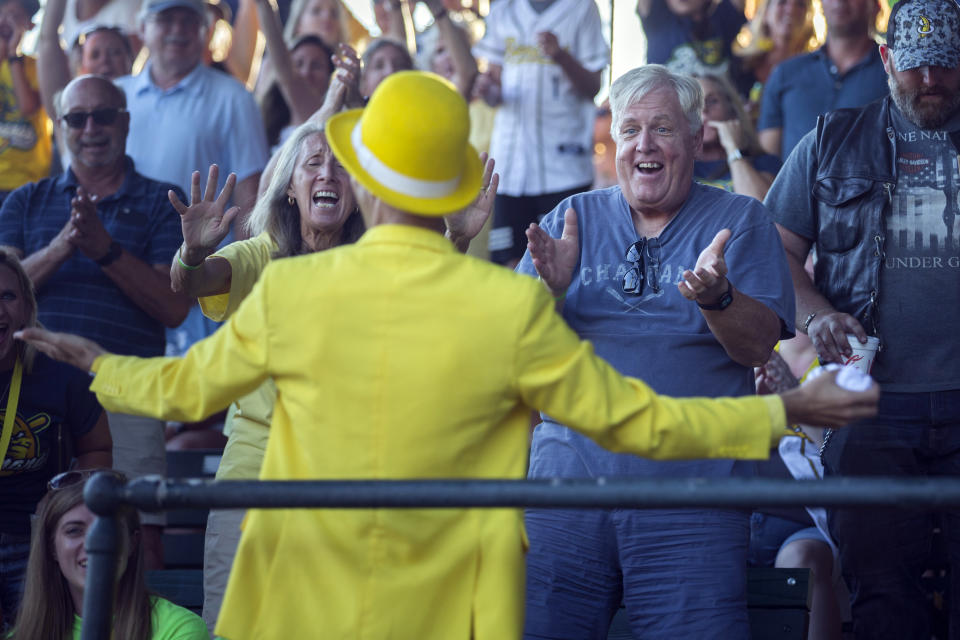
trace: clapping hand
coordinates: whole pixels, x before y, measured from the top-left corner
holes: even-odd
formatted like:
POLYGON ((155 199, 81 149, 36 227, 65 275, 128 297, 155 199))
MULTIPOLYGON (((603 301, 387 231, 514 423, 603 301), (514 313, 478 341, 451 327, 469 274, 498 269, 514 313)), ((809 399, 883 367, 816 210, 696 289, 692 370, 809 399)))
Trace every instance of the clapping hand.
POLYGON ((533 265, 541 279, 555 297, 562 297, 572 282, 573 273, 579 254, 578 226, 577 215, 574 209, 569 208, 565 210, 563 231, 559 239, 552 237, 536 223, 531 223, 525 233, 528 240, 527 248, 530 253, 533 265))
POLYGON ((727 290, 728 282, 726 278, 727 267, 724 256, 725 246, 731 235, 731 230, 723 229, 716 234, 708 247, 703 250, 699 256, 693 271, 685 270, 682 275, 683 279, 677 286, 684 297, 702 304, 715 304, 727 290))
POLYGON ((209 167, 207 184, 202 199, 200 193, 200 171, 194 171, 191 180, 190 206, 185 205, 172 190, 168 192, 168 198, 181 217, 182 232, 185 244, 181 250, 181 260, 190 265, 200 264, 206 257, 213 253, 228 233, 232 222, 241 209, 237 205, 225 210, 233 192, 237 179, 234 173, 230 174, 219 196, 216 195, 219 170, 218 166, 214 164, 209 167))
POLYGON ((494 173, 494 159, 488 158, 486 153, 481 153, 481 160, 484 164, 484 170, 481 189, 475 201, 468 207, 462 211, 444 218, 447 229, 448 235, 457 246, 465 249, 471 240, 478 235, 489 217, 492 211, 499 180, 498 174, 494 173))
POLYGON ((112 238, 105 228, 96 210, 96 196, 88 194, 82 187, 77 187, 76 194, 71 200, 71 221, 73 228, 68 237, 69 242, 90 259, 97 260, 106 255, 112 242, 112 238))
POLYGON ((549 31, 538 32, 536 36, 538 46, 542 54, 552 60, 557 56, 561 49, 559 42, 555 34, 549 31))

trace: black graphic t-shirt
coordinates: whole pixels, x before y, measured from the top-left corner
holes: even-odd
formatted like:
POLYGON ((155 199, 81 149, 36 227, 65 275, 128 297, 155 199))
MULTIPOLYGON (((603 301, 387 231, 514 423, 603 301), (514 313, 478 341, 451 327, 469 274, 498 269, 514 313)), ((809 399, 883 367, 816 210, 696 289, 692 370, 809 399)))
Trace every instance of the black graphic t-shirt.
POLYGON ((887 390, 908 392, 960 389, 960 342, 956 335, 956 318, 960 308, 960 157, 950 138, 950 132, 960 129, 960 114, 956 114, 942 130, 921 130, 893 107, 892 111, 897 140, 897 182, 886 217, 885 260, 880 276, 878 327, 883 340, 883 350, 873 366, 873 375, 887 390))
MULTIPOLYGON (((90 376, 77 369, 50 359, 38 352, 31 373, 24 372, 14 428, 6 455, 0 468, 0 532, 15 534, 30 534, 30 516, 45 493, 48 480, 69 465, 70 442, 88 433, 94 426, 103 411, 94 394, 89 391, 90 376)), ((5 390, 0 397, 0 422, 5 416, 12 370, 0 373, 0 390, 5 390)))

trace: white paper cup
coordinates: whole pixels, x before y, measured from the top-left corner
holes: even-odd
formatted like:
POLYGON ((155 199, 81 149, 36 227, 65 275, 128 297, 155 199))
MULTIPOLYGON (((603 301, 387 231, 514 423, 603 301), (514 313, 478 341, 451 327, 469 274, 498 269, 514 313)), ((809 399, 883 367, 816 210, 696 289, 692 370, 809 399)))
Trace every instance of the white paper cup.
POLYGON ((846 337, 852 349, 852 355, 844 357, 843 365, 855 367, 865 374, 870 374, 879 346, 879 340, 875 337, 868 337, 866 344, 861 343, 859 339, 853 334, 847 334, 846 337))

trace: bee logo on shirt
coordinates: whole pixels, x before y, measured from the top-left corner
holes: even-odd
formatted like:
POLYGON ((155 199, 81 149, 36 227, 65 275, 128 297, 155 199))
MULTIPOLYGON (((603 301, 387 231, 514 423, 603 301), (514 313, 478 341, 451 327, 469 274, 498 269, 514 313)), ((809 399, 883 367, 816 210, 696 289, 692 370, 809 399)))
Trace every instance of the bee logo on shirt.
POLYGON ((48 414, 40 413, 25 421, 18 414, 14 422, 13 431, 6 456, 0 469, 0 477, 32 471, 43 468, 46 464, 49 454, 40 444, 39 434, 45 430, 51 425, 52 421, 48 414))

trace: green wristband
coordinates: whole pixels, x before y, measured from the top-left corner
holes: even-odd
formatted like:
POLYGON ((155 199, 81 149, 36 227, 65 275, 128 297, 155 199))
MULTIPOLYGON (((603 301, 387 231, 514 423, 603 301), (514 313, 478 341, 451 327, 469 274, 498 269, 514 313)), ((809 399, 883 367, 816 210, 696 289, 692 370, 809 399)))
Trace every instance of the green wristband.
POLYGON ((181 267, 189 271, 194 271, 200 269, 202 263, 195 266, 187 265, 182 259, 182 246, 178 251, 177 256, 177 260, 181 267))

